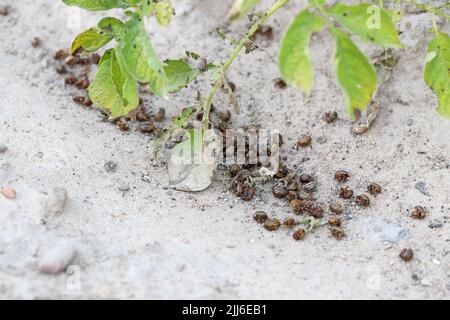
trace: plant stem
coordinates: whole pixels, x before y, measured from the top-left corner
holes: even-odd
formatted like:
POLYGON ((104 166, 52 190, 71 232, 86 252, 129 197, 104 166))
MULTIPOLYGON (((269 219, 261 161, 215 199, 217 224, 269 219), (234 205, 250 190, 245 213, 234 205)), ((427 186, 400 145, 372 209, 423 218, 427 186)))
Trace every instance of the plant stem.
POLYGON ((445 12, 441 10, 441 8, 445 8, 446 5, 442 6, 442 7, 437 7, 432 6, 419 2, 415 0, 402 0, 405 2, 419 9, 433 14, 444 18, 450 21, 450 15, 446 14, 445 12))
MULTIPOLYGON (((280 9, 287 4, 290 0, 278 0, 252 27, 241 39, 233 52, 225 63, 222 68, 222 76, 225 77, 230 68, 234 61, 245 46, 250 40, 250 39, 267 20, 280 9)), ((209 117, 213 100, 218 91, 223 84, 222 79, 218 79, 215 84, 210 93, 204 106, 203 125, 203 129, 206 130, 209 128, 209 117)))

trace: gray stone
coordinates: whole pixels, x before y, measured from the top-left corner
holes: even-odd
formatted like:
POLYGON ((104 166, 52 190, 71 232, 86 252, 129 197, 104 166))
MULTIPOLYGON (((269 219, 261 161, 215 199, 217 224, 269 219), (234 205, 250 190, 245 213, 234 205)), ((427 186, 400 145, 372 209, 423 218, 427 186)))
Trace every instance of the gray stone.
POLYGON ((415 183, 415 188, 421 192, 423 194, 430 197, 431 195, 428 191, 426 187, 426 183, 422 181, 415 183))
POLYGON ((38 262, 38 268, 39 272, 47 274, 58 274, 65 271, 71 262, 75 259, 76 255, 76 251, 74 247, 71 243, 63 243, 44 252, 38 262))

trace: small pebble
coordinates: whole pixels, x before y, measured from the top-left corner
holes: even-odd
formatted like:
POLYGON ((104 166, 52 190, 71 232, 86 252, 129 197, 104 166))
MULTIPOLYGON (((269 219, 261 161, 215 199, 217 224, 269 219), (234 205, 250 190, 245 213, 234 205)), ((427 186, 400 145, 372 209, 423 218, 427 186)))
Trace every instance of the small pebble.
POLYGON ((435 259, 432 260, 433 264, 434 264, 438 266, 441 264, 439 260, 435 259))
POLYGON ((0 194, 2 194, 6 199, 11 200, 15 200, 16 198, 16 191, 14 189, 10 188, 2 188, 4 189, 0 189, 0 194))
POLYGON ((34 48, 38 48, 41 45, 42 41, 39 37, 35 37, 33 38, 31 43, 34 48))
POLYGON ((8 147, 5 145, 0 144, 0 154, 5 153, 8 151, 8 147))
POLYGON ((10 12, 10 10, 9 6, 1 5, 0 8, 0 16, 8 16, 10 12))
POLYGON ((123 184, 119 186, 118 190, 121 192, 127 192, 131 189, 130 188, 129 184, 123 184))
POLYGON ((105 171, 109 173, 110 172, 115 172, 117 168, 117 164, 116 163, 112 161, 109 161, 105 163, 104 167, 105 171))
POLYGON ((322 136, 318 138, 317 139, 318 143, 321 144, 325 144, 327 142, 327 138, 323 136, 322 136))
POLYGON ((64 244, 60 246, 53 248, 45 253, 39 260, 38 264, 38 268, 39 272, 46 274, 51 274, 55 275, 65 271, 71 262, 75 259, 76 255, 76 251, 74 247, 70 244, 64 244))
POLYGON ((442 228, 443 226, 443 224, 441 223, 432 223, 427 226, 431 229, 435 229, 442 228))
POLYGON ((429 197, 432 195, 428 192, 425 182, 420 181, 422 182, 418 182, 415 184, 415 188, 421 192, 423 194, 429 197))

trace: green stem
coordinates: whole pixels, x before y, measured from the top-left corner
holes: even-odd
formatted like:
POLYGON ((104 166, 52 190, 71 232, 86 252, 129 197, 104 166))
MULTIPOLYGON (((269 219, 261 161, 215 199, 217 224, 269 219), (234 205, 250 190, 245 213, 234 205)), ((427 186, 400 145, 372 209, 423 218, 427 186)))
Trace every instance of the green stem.
MULTIPOLYGON (((290 0, 278 0, 253 26, 246 34, 242 37, 237 46, 223 66, 222 69, 222 76, 226 76, 226 75, 234 61, 250 39, 267 20, 280 9, 287 4, 290 0)), ((209 117, 213 100, 218 91, 223 84, 221 80, 222 79, 218 79, 215 84, 208 96, 206 103, 204 107, 203 124, 203 129, 206 130, 209 128, 209 117)))
MULTIPOLYGON (((446 14, 445 12, 440 9, 442 8, 432 6, 419 2, 415 0, 402 0, 405 2, 421 10, 434 14, 434 15, 442 17, 450 21, 450 15, 446 14)), ((445 4, 444 7, 445 9, 445 4)))

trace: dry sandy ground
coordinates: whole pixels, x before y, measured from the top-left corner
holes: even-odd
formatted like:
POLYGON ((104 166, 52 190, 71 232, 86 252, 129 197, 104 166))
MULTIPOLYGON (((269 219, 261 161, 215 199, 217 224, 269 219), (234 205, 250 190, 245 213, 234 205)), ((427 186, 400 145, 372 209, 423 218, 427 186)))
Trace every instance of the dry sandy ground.
MULTIPOLYGON (((326 31, 316 34, 312 46, 316 69, 316 83, 312 97, 306 100, 295 89, 277 90, 272 83, 278 75, 275 59, 282 31, 301 6, 301 0, 291 4, 269 23, 274 29, 274 41, 261 40, 265 50, 240 57, 230 74, 243 108, 242 117, 234 125, 247 124, 252 117, 267 128, 280 129, 286 140, 283 150, 288 164, 315 174, 319 182, 318 197, 324 204, 337 197, 337 186, 332 178, 337 169, 346 169, 353 173, 349 185, 363 193, 368 182, 376 181, 385 189, 366 210, 347 207, 345 227, 348 236, 342 241, 333 239, 325 226, 301 242, 292 241, 289 231, 267 232, 251 219, 255 210, 264 209, 271 215, 283 218, 291 214, 285 203, 275 201, 267 194, 247 204, 228 192, 224 173, 219 171, 211 189, 197 194, 186 194, 167 189, 167 169, 151 160, 152 139, 133 130, 124 133, 100 119, 98 111, 80 108, 71 101, 73 90, 64 87, 62 78, 56 74, 53 53, 61 47, 67 47, 75 33, 72 16, 60 1, 0 0, 13 6, 9 17, 0 17, 0 143, 9 147, 0 157, 0 186, 17 189, 17 200, 9 201, 0 196, 0 298, 174 298, 209 299, 232 298, 263 299, 325 298, 448 299, 450 290, 450 123, 435 112, 436 98, 423 82, 422 67, 429 24, 425 14, 407 15, 400 27, 405 48, 391 80, 382 87, 377 98, 381 104, 381 111, 373 128, 363 136, 353 136, 345 113, 344 99, 335 82, 330 59, 333 51, 332 39, 326 31), (294 148, 298 136, 309 132, 315 140, 311 148, 299 151, 294 148), (423 221, 410 219, 409 212, 416 204, 428 208, 430 215, 423 221), (343 119, 330 126, 321 120, 321 114, 331 110, 337 110, 343 119), (399 252, 407 246, 414 250, 414 260, 407 264, 399 259, 399 252), (40 272, 69 264, 68 273, 49 275, 40 272), (114 174, 105 172, 104 163, 112 160, 119 166, 114 174), (42 48, 33 49, 29 43, 34 36, 43 38, 42 48), (426 184, 430 196, 422 194, 414 187, 419 180, 426 184), (65 188, 68 192, 65 207, 60 213, 65 188), (118 191, 126 185, 131 189, 127 192, 118 191)), ((180 58, 185 50, 193 50, 216 60, 226 57, 231 48, 215 36, 214 27, 223 21, 231 1, 181 0, 175 2, 178 15, 169 29, 151 28, 156 48, 162 57, 180 58)), ((171 117, 195 99, 197 88, 206 89, 204 80, 177 95, 169 103, 148 97, 153 110, 163 106, 171 117)), ((99 15, 84 13, 81 29, 94 24, 99 15)), ((246 21, 230 26, 230 32, 237 37, 245 30, 246 21)), ((373 57, 378 51, 369 46, 364 46, 373 57)), ((223 110, 227 105, 219 100, 216 105, 223 110)))

